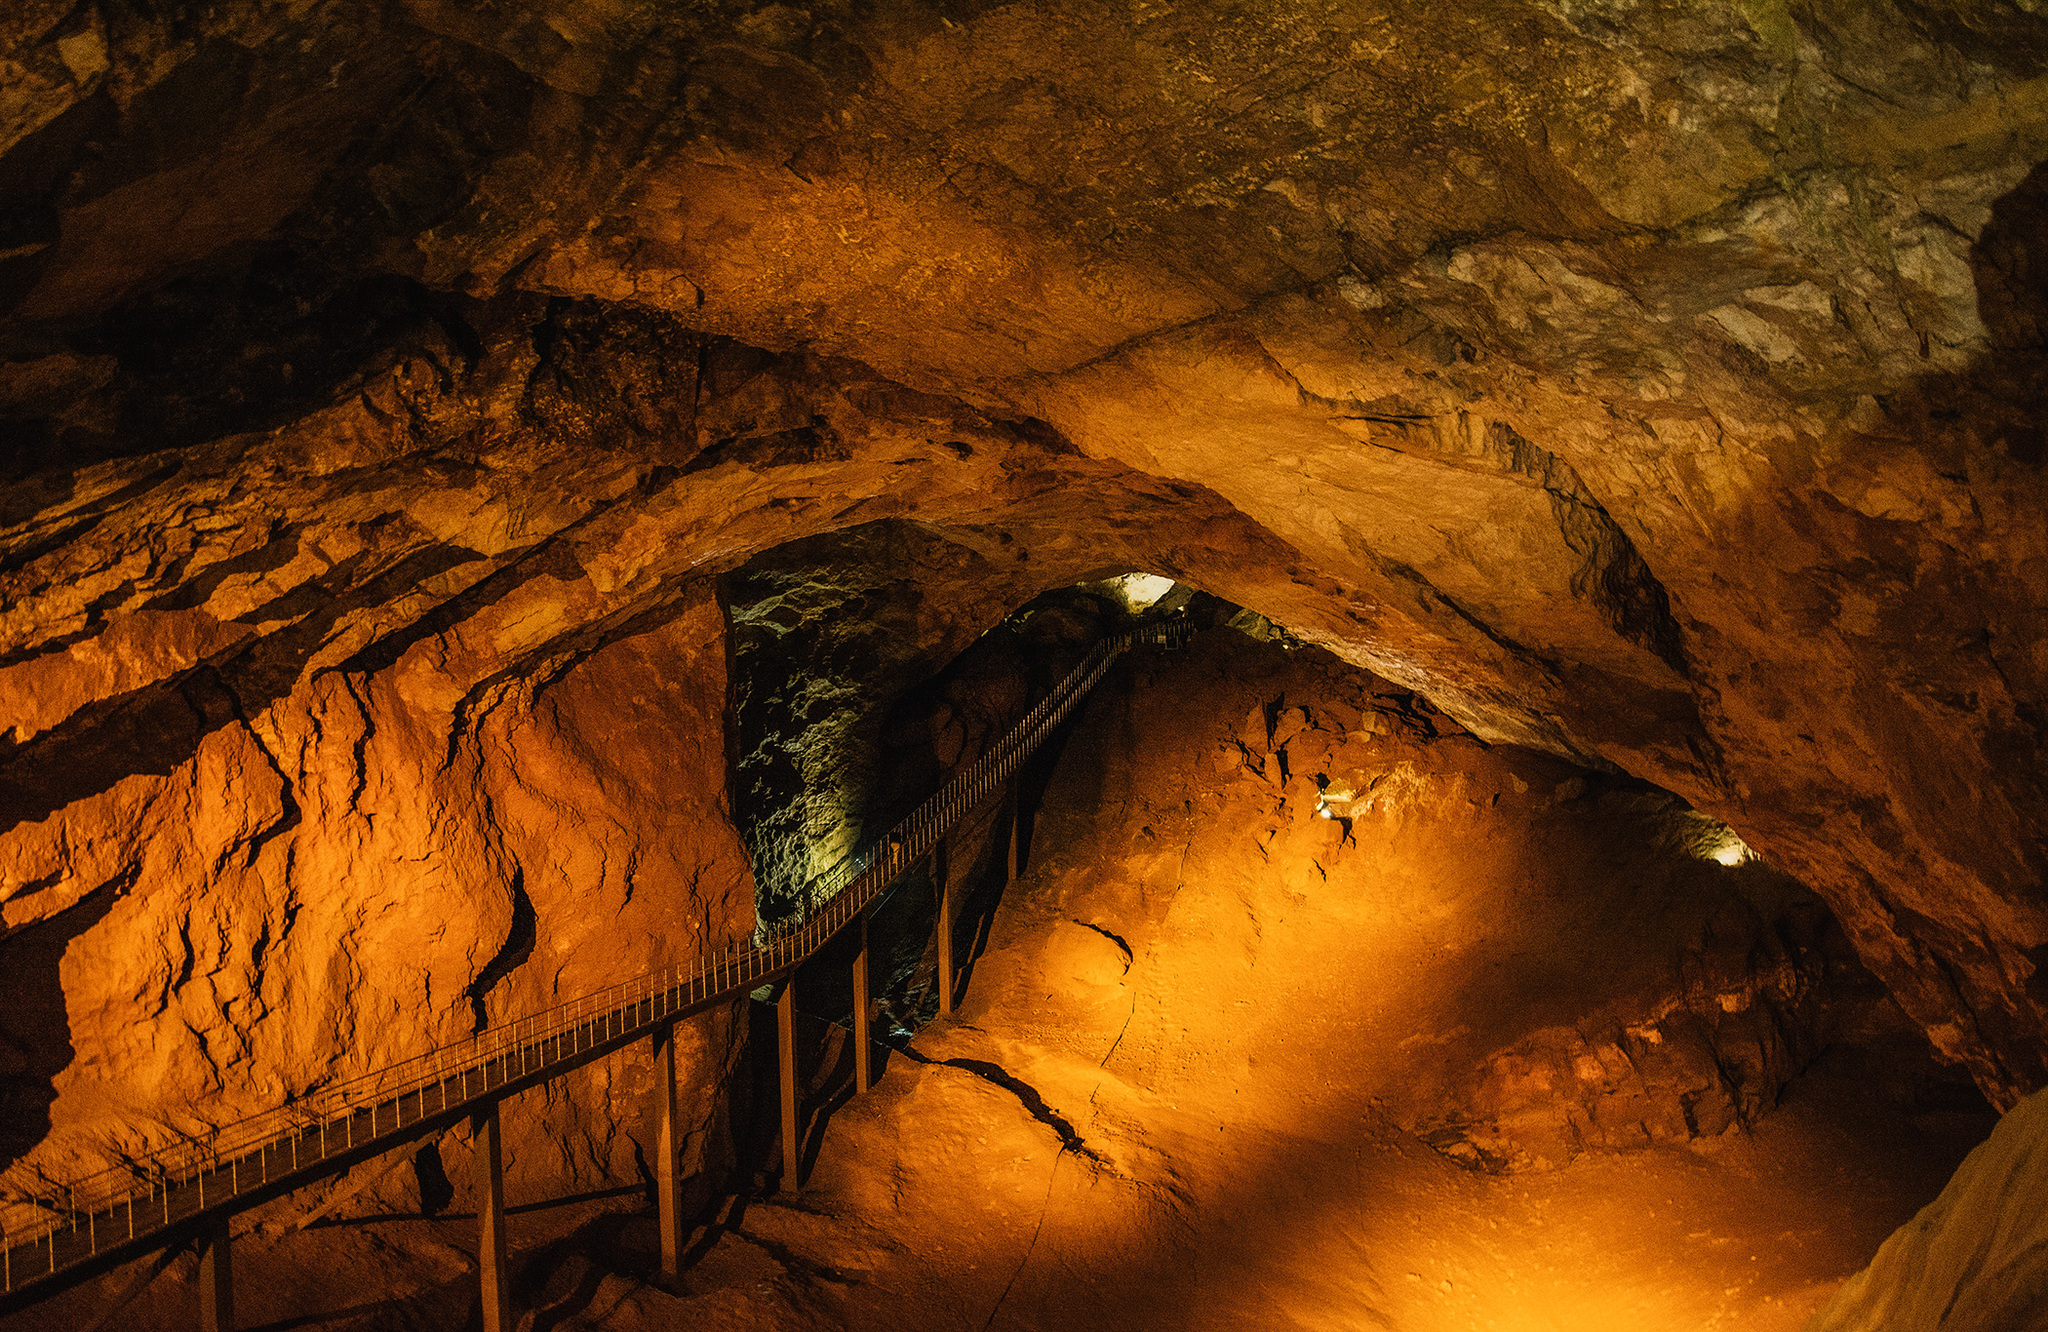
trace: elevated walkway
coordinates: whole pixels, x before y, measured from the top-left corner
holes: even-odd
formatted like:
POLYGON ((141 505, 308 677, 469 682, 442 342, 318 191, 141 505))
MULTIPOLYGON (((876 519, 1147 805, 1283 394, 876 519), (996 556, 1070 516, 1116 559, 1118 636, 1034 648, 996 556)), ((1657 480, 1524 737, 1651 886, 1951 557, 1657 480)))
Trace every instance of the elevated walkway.
MULTIPOLYGON (((486 1029, 475 1037, 301 1096, 284 1106, 89 1175, 8 1195, 0 1203, 0 1313, 10 1312, 149 1253, 197 1240, 202 1252, 201 1292, 208 1332, 225 1332, 234 1325, 227 1223, 232 1216, 470 1119, 477 1123, 485 1198, 481 1226, 485 1332, 510 1332, 497 1109, 502 1101, 646 1038, 656 1041, 661 1088, 656 1170, 664 1271, 674 1276, 681 1244, 672 1029, 677 1021, 778 984, 781 1148, 786 1171, 798 1161, 792 997, 784 981, 849 925, 862 931, 853 969, 857 997, 868 997, 866 926, 869 910, 898 878, 929 854, 942 854, 947 833, 1010 782, 1022 765, 1071 714, 1117 658, 1135 645, 1182 646, 1189 626, 1177 618, 1107 638, 993 746, 888 831, 872 839, 809 886, 810 910, 781 930, 486 1029)), ((938 934, 941 1012, 952 1011, 951 896, 941 889, 938 934)), ((856 1087, 865 1092, 871 1081, 869 1003, 855 1002, 856 1087)))

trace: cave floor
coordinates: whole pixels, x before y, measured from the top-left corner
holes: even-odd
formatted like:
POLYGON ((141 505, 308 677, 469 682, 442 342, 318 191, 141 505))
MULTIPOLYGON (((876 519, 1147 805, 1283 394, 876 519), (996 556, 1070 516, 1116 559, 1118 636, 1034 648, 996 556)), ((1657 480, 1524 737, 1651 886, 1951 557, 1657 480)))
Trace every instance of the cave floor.
MULTIPOLYGON (((1291 1107, 1308 1131, 1285 1133, 1246 1122, 1242 1086, 1203 1101, 1116 1098, 1091 1120, 1078 1152, 1013 1092, 968 1069, 893 1055, 873 1094, 835 1102, 815 1130, 813 1172, 798 1195, 726 1196, 687 1239, 685 1276, 673 1291, 651 1283, 657 1237, 651 1216, 599 1200, 521 1211, 510 1219, 526 1332, 655 1332, 661 1330, 1237 1328, 1685 1332, 1722 1328, 1795 1332, 1889 1232, 1931 1199, 1988 1125, 1973 1117, 1909 1119, 1871 1105, 1853 1069, 1822 1060, 1755 1129, 1688 1146, 1583 1155, 1559 1170, 1491 1177, 1454 1167, 1373 1112, 1301 1098, 1291 1107)), ((448 1213, 437 1218, 367 1217, 237 1245, 244 1332, 451 1330, 475 1324, 474 1217, 448 1213)), ((916 1044, 923 1057, 1051 1072, 1002 1035, 970 1018, 927 1028, 916 1044)), ((188 1255, 109 1325, 128 1328, 193 1327, 198 1295, 188 1255)), ((3 1322, 10 1329, 90 1328, 103 1297, 57 1301, 3 1322)))
POLYGON ((1334 713, 1349 679, 1221 648, 1143 667, 1159 676, 1100 689, 1033 826, 1034 863, 990 916, 958 1012, 891 1056, 874 1092, 827 1109, 800 1194, 755 1202, 697 1238, 706 1260, 673 1296, 615 1278, 561 1325, 614 1331, 675 1326, 841 1326, 854 1329, 1509 1329, 1792 1332, 1939 1188, 1992 1122, 1988 1115, 1919 1116, 1880 1093, 1867 1052, 1825 1055, 1746 1128, 1629 1151, 1587 1150, 1559 1167, 1493 1175, 1462 1168, 1405 1130, 1470 1090, 1472 1071, 1533 1032, 1619 1019, 1721 940, 1762 955, 1702 902, 1764 875, 1654 849, 1633 796, 1592 796, 1553 760, 1402 720, 1294 735, 1286 763, 1256 733, 1276 694, 1334 713), (1316 817, 1316 772, 1359 794, 1347 823, 1316 817), (722 1324, 703 1304, 745 1288, 748 1312, 722 1324))
MULTIPOLYGON (((1305 1132, 1251 1126, 1231 1099, 1117 1100, 1091 1120, 1082 1155, 1013 1094, 968 1068, 896 1058, 874 1094, 835 1111, 803 1193, 738 1205, 693 1237, 708 1261, 685 1277, 682 1300, 628 1279, 610 1278, 579 1308, 559 1307, 566 1328, 664 1328, 687 1307, 688 1325, 880 1328, 1360 1328, 1676 1332, 1720 1328, 1794 1332, 1899 1224, 1930 1200, 1989 1125, 1977 1117, 1909 1119, 1871 1106, 1854 1072, 1824 1060, 1757 1126, 1691 1145, 1583 1155, 1561 1169, 1492 1177, 1453 1166, 1375 1114, 1303 1097, 1293 1107, 1305 1132), (739 1276, 750 1288, 741 1320, 722 1323, 710 1309, 738 1292, 719 1288, 739 1276), (760 1322, 770 1290, 783 1309, 774 1324, 760 1322)), ((991 1031, 968 1022, 926 1030, 918 1045, 928 1059, 1030 1067, 1029 1054, 991 1031)))
MULTIPOLYGON (((1991 1122, 1987 1115, 1918 1115, 1880 1092, 1867 1055, 1825 1054, 1748 1127, 1629 1151, 1588 1150, 1556 1168, 1485 1174, 1450 1161, 1411 1132, 1530 1032, 1631 1018, 1716 938, 1756 946, 1701 905, 1748 872, 1648 849, 1637 796, 1597 796, 1555 760, 1417 726, 1348 725, 1340 740, 1294 739, 1295 768, 1227 738, 1253 699, 1337 689, 1292 667, 1186 653, 1151 690, 1104 685, 1034 820, 1029 870, 975 926, 960 1010, 889 1053, 872 1093, 847 1098, 845 1051, 814 1097, 802 1190, 724 1198, 691 1237, 676 1288, 653 1285, 655 1228, 630 1195, 524 1209, 510 1219, 523 1332, 690 1329, 1026 1329, 1323 1329, 1792 1332, 1943 1184, 1991 1122), (1307 755, 1359 793, 1348 822, 1318 818, 1307 755)), ((474 1219, 364 1217, 237 1248, 243 1329, 446 1330, 475 1324, 474 1219)), ((185 1258, 118 1320, 129 1328, 187 1326, 197 1299, 185 1258)), ((6 1332, 87 1327, 88 1291, 8 1323, 6 1332)))

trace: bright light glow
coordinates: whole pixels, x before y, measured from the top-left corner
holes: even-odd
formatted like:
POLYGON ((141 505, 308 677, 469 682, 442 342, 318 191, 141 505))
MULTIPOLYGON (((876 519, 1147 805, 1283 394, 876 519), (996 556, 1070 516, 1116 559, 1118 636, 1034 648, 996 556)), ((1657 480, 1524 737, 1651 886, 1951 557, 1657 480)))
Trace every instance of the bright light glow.
POLYGON ((1756 858, 1754 851, 1732 830, 1723 826, 1718 833, 1702 843, 1703 858, 1711 859, 1725 866, 1733 866, 1745 863, 1756 858))
POLYGON ((1143 573, 1131 573, 1107 580, 1131 612, 1141 611, 1152 606, 1175 587, 1174 579, 1143 573))

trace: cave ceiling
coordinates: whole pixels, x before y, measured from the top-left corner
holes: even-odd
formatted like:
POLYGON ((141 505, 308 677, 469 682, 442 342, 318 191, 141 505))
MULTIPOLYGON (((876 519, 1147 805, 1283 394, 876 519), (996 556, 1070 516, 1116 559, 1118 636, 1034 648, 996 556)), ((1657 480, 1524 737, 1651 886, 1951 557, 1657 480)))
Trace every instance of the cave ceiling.
POLYGON ((989 623, 1041 588, 1124 567, 1191 581, 1432 699, 1476 733, 1626 770, 1682 794, 1819 890, 1903 1006, 2002 1103, 2048 1080, 2047 553, 2040 416, 2048 293, 2048 19, 2013 3, 1703 2, 832 4, 230 2, 201 7, 33 0, 0 21, 0 885, 9 927, 55 914, 134 871, 95 829, 204 759, 211 736, 247 733, 287 786, 318 765, 336 695, 401 697, 434 750, 614 644, 700 611, 708 579, 778 545, 883 519, 909 519, 1016 573, 961 585, 989 623))

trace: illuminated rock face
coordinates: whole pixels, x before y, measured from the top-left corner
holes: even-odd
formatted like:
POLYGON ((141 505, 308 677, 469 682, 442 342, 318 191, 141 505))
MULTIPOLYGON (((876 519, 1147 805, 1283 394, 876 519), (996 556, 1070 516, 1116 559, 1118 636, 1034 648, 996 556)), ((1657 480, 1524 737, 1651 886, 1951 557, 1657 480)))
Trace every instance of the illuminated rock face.
POLYGON ((1939 1198, 1888 1239, 1871 1265, 1849 1280, 1811 1324, 1812 1332, 1866 1332, 1905 1327, 1937 1327, 1989 1331, 2038 1327, 2048 1318, 2048 1235, 2048 1173, 2040 1168, 2044 1137, 2048 1137, 2048 1093, 2035 1093, 2016 1107, 1969 1157, 1939 1198))
MULTIPOLYGON (((2042 523, 2044 21, 2021 8, 1546 5, 1140 10, 1117 6, 661 9, 552 0, 482 12, 426 0, 300 9, 226 3, 189 22, 37 3, 1 19, 0 411, 9 439, 0 514, 0 894, 40 1014, 11 1030, 14 1119, 124 1135, 217 1085, 255 1099, 467 1027, 477 1011, 533 1002, 752 925, 745 865, 722 802, 724 662, 710 578, 785 542, 891 517, 942 529, 986 558, 1079 573, 1137 567, 1194 582, 1429 697, 1474 732, 1614 765, 1679 793, 1819 891, 1904 1009, 2001 1104, 2048 1080, 2042 707, 2048 703, 2048 524, 2042 523)), ((997 619, 1036 575, 961 590, 960 624, 997 619)))
MULTIPOLYGON (((1483 746, 1413 696, 1309 649, 1285 650, 1220 630, 1177 653, 1134 653, 1097 689, 1061 753, 1034 819, 1025 874, 980 921, 962 1008, 889 1057, 876 1090, 825 1110, 822 1144, 799 1206, 755 1208, 732 1252, 784 1254, 777 1290, 797 1327, 812 1299, 848 1329, 980 1326, 1053 1329, 1607 1327, 1657 1332, 1736 1326, 1792 1332, 1936 1189, 1947 1167, 1894 1187, 1937 1147, 1836 1046, 1771 1115, 1757 1115, 1817 1045, 1880 1038, 1879 1009, 1909 1038, 1904 1020, 1830 945, 1807 895, 1761 864, 1712 860, 1718 832, 1660 793, 1525 750, 1483 746), (1829 1108, 1826 1077, 1850 1093, 1829 1108)), ((643 1290, 647 1326, 689 1321, 711 1298, 643 1290)), ((1914 1065, 1886 1051, 1892 1077, 1914 1065)), ((637 1325, 606 1313, 592 1327, 637 1325)))
MULTIPOLYGON (((131 748, 100 747, 98 762, 134 761, 133 773, 77 772, 102 788, 10 830, 8 872, 26 889, 10 904, 7 983, 25 1003, 9 1009, 9 1154, 54 1170, 112 1143, 131 1148, 271 1107, 307 1088, 460 1039, 490 1020, 581 995, 751 922, 745 855, 724 824, 719 723, 724 654, 719 609, 701 593, 615 642, 594 633, 539 675, 503 679, 492 643, 512 623, 557 616, 581 589, 543 579, 507 594, 456 633, 362 649, 388 660, 369 675, 311 670, 263 707, 249 693, 248 654, 191 665, 112 711, 131 748)), ((521 1120, 552 1146, 514 1152, 514 1172, 573 1181, 634 1174, 620 1120, 637 1121, 648 1068, 632 1061, 578 1072, 560 1099, 534 1096, 521 1120)), ((721 1024, 703 1020, 689 1036, 707 1092, 730 1056, 721 1024)))
MULTIPOLYGON (((1662 792, 1600 777, 1527 751, 1484 747, 1418 697, 1311 651, 1261 647, 1225 630, 1202 638, 1185 656, 1146 663, 1093 704, 1090 732, 1076 735, 1033 842, 1038 860, 1030 892, 994 932, 998 954, 976 1007, 1008 1024, 1034 983, 1059 993, 1070 954, 1103 951, 1067 926, 1111 931, 1136 960, 1113 994, 1134 1005, 1129 1047, 1101 1066, 1141 1087, 1176 1085, 1175 1062, 1197 1061, 1247 1098, 1287 1098, 1319 1083, 1314 1069, 1351 1048, 1356 1068, 1321 1073, 1460 1164, 1494 1173, 1561 1166, 1587 1149, 1625 1150, 1716 1135, 1757 1119, 1830 1040, 1880 1040, 1898 1011, 1880 1002, 1821 907, 1800 887, 1759 863, 1724 865, 1701 853, 1716 829, 1662 792), (1356 995, 1333 995, 1333 977, 1348 977, 1356 995)), ((1084 975, 1059 1006, 1109 997, 1084 975)))

